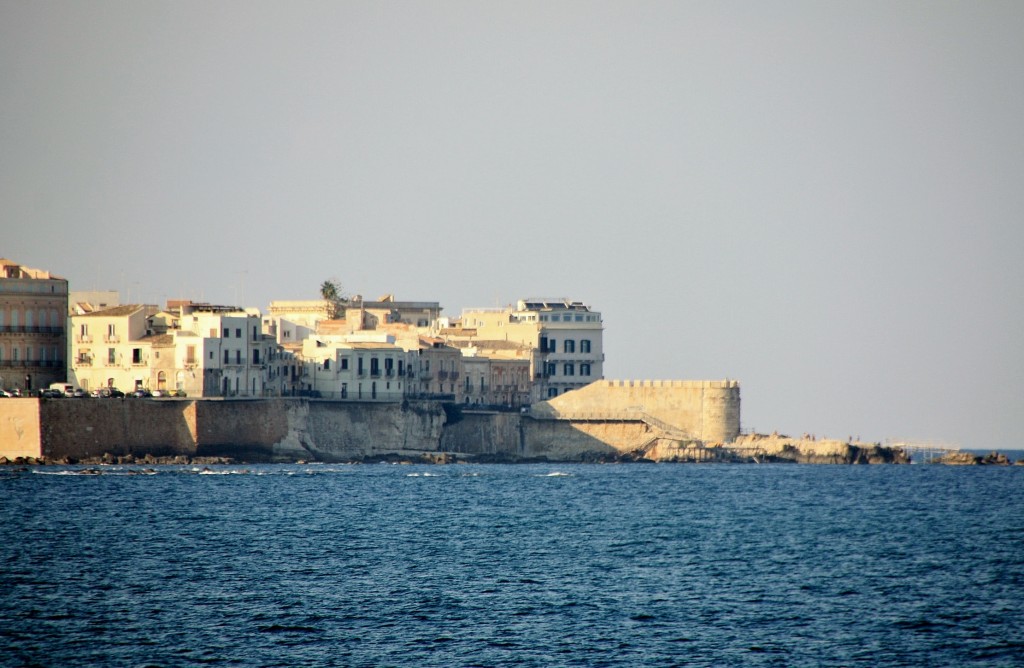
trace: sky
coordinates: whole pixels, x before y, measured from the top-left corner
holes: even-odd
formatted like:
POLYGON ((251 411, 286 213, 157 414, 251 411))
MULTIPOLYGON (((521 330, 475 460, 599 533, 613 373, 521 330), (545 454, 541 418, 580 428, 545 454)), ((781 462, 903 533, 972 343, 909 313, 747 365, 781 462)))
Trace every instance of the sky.
POLYGON ((278 299, 316 299, 323 280, 336 279, 348 294, 439 302, 451 317, 467 307, 504 306, 524 297, 568 297, 603 313, 606 379, 737 379, 741 385, 743 430, 870 440, 911 439, 979 448, 1020 448, 1024 402, 1024 7, 1021 2, 565 1, 95 1, 0 0, 0 256, 66 277, 72 290, 119 290, 122 302, 158 303, 180 298, 260 307, 278 299))

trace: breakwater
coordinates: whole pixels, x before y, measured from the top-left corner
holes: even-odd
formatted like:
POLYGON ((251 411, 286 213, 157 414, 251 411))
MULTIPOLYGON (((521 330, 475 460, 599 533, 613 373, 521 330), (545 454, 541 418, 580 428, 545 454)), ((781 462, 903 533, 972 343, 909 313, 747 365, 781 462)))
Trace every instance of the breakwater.
POLYGON ((0 457, 44 459, 50 461, 94 461, 105 457, 228 457, 244 461, 368 461, 377 459, 507 461, 787 461, 811 463, 886 463, 907 461, 900 451, 878 446, 835 442, 757 441, 741 438, 731 442, 702 441, 659 420, 646 417, 553 416, 540 409, 535 415, 498 411, 472 411, 434 401, 407 401, 400 404, 341 402, 299 398, 272 398, 247 400, 142 399, 11 399, 0 402, 0 457))

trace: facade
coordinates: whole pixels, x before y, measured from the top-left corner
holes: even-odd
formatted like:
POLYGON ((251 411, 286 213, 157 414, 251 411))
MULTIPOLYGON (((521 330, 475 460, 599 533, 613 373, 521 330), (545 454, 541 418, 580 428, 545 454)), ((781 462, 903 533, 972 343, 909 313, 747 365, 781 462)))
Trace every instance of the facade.
POLYGON ((328 300, 321 299, 317 300, 278 300, 270 302, 268 315, 263 318, 263 331, 274 337, 277 343, 301 350, 302 342, 311 335, 315 334, 320 322, 336 318, 336 304, 328 300))
POLYGON ((521 299, 515 307, 492 309, 467 309, 463 311, 460 328, 451 332, 451 338, 484 345, 488 342, 512 342, 524 345, 531 349, 531 401, 537 401, 554 397, 574 389, 579 389, 603 377, 603 325, 600 313, 593 311, 585 303, 561 299, 534 299, 521 299))
POLYGON ((88 392, 103 387, 116 388, 126 392, 150 387, 150 364, 152 353, 151 341, 147 340, 148 333, 147 320, 160 310, 154 305, 131 304, 70 316, 71 355, 68 366, 68 381, 88 392))
POLYGON ((470 406, 480 406, 514 408, 522 407, 530 403, 531 380, 529 359, 505 359, 473 355, 466 355, 464 350, 464 355, 462 359, 463 377, 461 392, 461 403, 470 406))
POLYGON ((66 316, 68 309, 68 284, 66 280, 47 271, 29 268, 5 259, 0 259, 0 388, 31 392, 66 379, 65 363, 67 351, 66 316))
POLYGON ((444 340, 439 338, 421 337, 414 350, 415 354, 414 364, 415 382, 412 389, 413 396, 446 400, 463 403, 462 354, 458 348, 446 344, 444 340))
POLYGON ((190 397, 249 397, 278 396, 293 393, 298 381, 298 364, 269 337, 263 334, 260 313, 236 308, 180 301, 172 309, 160 310, 154 305, 126 305, 71 316, 72 356, 69 368, 69 381, 87 391, 103 387, 115 387, 126 392, 140 389, 165 392, 181 392, 190 397))
POLYGON ((303 342, 302 357, 305 366, 302 391, 319 398, 355 401, 400 402, 407 394, 412 383, 413 355, 395 343, 395 337, 385 334, 353 334, 349 335, 325 335, 310 337, 303 342))
POLYGON ((442 308, 438 302, 396 301, 393 295, 385 295, 374 301, 366 301, 357 296, 345 305, 345 319, 355 331, 370 329, 378 329, 386 325, 397 324, 407 325, 425 333, 432 329, 440 317, 442 308))
POLYGON ((283 377, 289 364, 272 336, 264 335, 261 313, 230 306, 189 303, 182 306, 178 329, 168 332, 174 337, 175 363, 181 365, 196 391, 189 396, 220 397, 248 397, 271 396, 288 389, 289 384, 283 377))

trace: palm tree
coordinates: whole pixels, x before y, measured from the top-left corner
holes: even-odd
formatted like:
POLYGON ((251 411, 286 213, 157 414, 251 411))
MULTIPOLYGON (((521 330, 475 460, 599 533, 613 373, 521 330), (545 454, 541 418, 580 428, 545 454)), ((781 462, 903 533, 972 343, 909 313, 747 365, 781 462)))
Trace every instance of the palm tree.
POLYGON ((341 300, 341 287, 335 280, 325 280, 320 287, 320 293, 323 299, 332 302, 337 302, 341 300))

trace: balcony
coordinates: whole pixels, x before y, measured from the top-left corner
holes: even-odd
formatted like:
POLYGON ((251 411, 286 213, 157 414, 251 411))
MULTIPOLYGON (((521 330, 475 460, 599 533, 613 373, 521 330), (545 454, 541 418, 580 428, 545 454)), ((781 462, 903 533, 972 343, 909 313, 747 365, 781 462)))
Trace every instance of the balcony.
POLYGON ((104 337, 104 343, 119 343, 121 338, 117 335, 108 335, 104 337))
POLYGON ((59 327, 16 326, 6 325, 0 325, 0 334, 35 334, 58 335, 63 334, 63 329, 59 327))
POLYGON ((88 344, 93 342, 93 336, 86 334, 84 335, 80 335, 75 337, 75 343, 84 343, 88 344))
POLYGON ((93 358, 90 356, 79 356, 75 362, 75 365, 80 367, 85 366, 92 366, 93 358))

